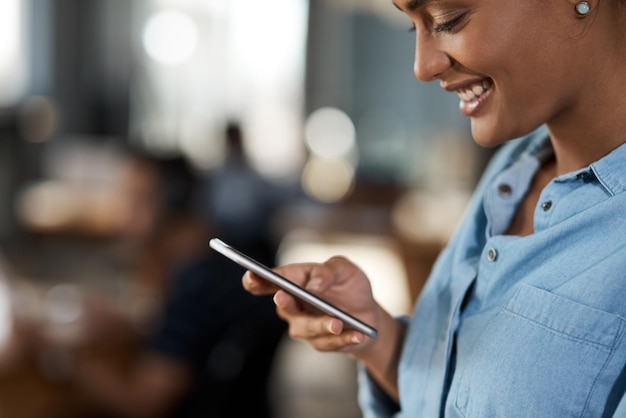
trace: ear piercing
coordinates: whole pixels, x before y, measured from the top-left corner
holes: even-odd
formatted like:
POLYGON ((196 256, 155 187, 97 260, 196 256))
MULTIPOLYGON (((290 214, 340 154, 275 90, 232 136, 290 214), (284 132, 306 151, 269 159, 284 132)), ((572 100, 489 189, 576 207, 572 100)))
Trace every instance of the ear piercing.
POLYGON ((590 11, 590 4, 586 1, 580 1, 576 4, 575 8, 576 12, 581 16, 583 16, 587 15, 590 11))

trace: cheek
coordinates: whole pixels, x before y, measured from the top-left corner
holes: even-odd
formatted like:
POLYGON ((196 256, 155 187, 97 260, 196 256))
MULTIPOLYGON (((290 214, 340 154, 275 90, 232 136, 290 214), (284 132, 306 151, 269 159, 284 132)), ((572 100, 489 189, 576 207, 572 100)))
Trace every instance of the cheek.
POLYGON ((506 62, 510 61, 512 56, 510 35, 503 33, 505 28, 503 28, 499 25, 493 25, 491 21, 487 22, 490 18, 477 17, 456 36, 452 36, 447 42, 451 57, 463 68, 467 69, 470 73, 477 73, 481 75, 491 77, 495 69, 504 66, 506 62))
POLYGON ((499 73, 514 74, 521 70, 525 71, 534 67, 534 71, 542 71, 533 61, 540 55, 545 55, 545 40, 547 36, 546 31, 550 31, 555 22, 550 22, 550 12, 543 5, 533 2, 514 0, 488 0, 488 4, 483 6, 473 14, 472 20, 460 36, 456 50, 463 58, 462 64, 473 70, 477 71, 495 79, 499 73))

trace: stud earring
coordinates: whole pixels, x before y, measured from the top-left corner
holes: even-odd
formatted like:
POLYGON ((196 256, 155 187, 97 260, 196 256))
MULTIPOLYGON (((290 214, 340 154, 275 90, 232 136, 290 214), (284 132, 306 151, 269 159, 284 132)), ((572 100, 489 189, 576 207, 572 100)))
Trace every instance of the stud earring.
POLYGON ((587 15, 590 11, 590 4, 586 1, 580 1, 576 4, 575 8, 576 12, 581 16, 583 16, 587 15))

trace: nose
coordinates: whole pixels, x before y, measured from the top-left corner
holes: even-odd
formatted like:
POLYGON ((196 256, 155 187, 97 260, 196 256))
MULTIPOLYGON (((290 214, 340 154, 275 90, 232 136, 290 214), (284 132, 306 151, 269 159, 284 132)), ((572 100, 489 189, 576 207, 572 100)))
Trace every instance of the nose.
POLYGON ((416 46, 414 64, 414 73, 417 79, 424 82, 434 81, 452 65, 452 60, 440 47, 436 39, 427 35, 423 36, 418 34, 416 37, 416 46))

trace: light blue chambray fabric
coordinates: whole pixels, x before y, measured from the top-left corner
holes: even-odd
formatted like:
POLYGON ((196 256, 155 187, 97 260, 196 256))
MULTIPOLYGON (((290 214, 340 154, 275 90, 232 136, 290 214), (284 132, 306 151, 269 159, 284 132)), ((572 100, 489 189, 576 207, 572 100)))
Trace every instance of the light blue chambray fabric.
POLYGON ((586 168, 558 177, 543 190, 535 212, 535 234, 525 237, 503 235, 535 171, 550 150, 546 129, 542 128, 527 137, 510 142, 497 153, 483 176, 461 226, 438 260, 409 321, 409 328, 399 368, 400 405, 393 404, 376 386, 361 367, 359 399, 365 417, 477 417, 612 417, 622 399, 626 383, 626 144, 586 168))

